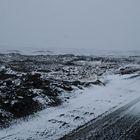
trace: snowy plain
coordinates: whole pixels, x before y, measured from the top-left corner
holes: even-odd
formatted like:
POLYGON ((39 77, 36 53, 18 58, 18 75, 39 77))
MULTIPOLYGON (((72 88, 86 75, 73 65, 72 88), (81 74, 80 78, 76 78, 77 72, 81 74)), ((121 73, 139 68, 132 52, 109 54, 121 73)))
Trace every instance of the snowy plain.
POLYGON ((125 76, 117 75, 108 75, 104 78, 105 80, 108 84, 105 86, 93 86, 89 88, 85 88, 84 90, 76 90, 75 93, 64 93, 66 94, 64 95, 68 94, 70 97, 69 101, 64 103, 61 105, 57 107, 51 107, 37 113, 36 113, 34 117, 30 116, 31 117, 27 121, 23 120, 22 122, 20 119, 20 123, 14 124, 10 127, 6 129, 0 130, 0 140, 24 140, 28 139, 41 140, 47 139, 48 140, 52 140, 58 139, 80 126, 92 120, 97 118, 104 113, 109 111, 110 112, 115 110, 135 99, 139 97, 140 97, 140 89, 139 87, 140 79, 139 77, 135 78, 128 78, 135 75, 130 75, 123 75, 125 76))

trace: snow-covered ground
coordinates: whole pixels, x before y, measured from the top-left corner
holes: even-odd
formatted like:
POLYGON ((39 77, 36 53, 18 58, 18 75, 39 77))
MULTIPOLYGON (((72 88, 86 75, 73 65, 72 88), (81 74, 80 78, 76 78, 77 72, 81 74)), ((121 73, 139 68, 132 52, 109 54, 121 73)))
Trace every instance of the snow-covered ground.
POLYGON ((0 130, 0 140, 22 140, 31 139, 40 140, 44 140, 45 139, 50 140, 54 140, 59 138, 66 134, 75 129, 79 126, 84 124, 89 121, 96 118, 100 115, 107 111, 112 111, 126 104, 140 96, 140 89, 139 87, 140 79, 139 77, 135 78, 127 78, 133 75, 126 75, 122 76, 118 75, 111 75, 106 77, 108 84, 105 86, 95 86, 88 88, 83 89, 85 90, 78 90, 74 91, 77 93, 69 93, 71 97, 69 101, 57 107, 51 107, 37 113, 36 113, 35 117, 31 118, 27 121, 23 121, 17 124, 15 124, 10 127, 6 129, 0 130))

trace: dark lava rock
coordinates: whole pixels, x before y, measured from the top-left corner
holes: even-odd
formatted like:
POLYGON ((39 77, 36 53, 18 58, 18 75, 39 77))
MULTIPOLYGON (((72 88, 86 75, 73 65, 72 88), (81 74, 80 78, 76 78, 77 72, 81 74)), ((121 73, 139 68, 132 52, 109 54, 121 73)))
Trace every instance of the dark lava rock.
MULTIPOLYGON (((62 101, 58 98, 58 94, 59 92, 57 89, 50 85, 50 82, 46 80, 42 80, 40 77, 40 74, 33 74, 28 73, 27 75, 22 75, 21 77, 17 77, 21 80, 19 85, 17 85, 13 82, 11 81, 17 76, 13 75, 3 75, 1 79, 2 79, 1 83, 0 92, 0 109, 5 110, 3 111, 8 112, 8 114, 5 118, 1 112, 0 116, 0 127, 3 126, 12 119, 13 119, 26 116, 38 111, 45 107, 44 104, 40 103, 38 100, 34 100, 39 96, 45 99, 46 95, 50 101, 49 101, 48 105, 55 106, 60 104, 61 102, 62 101), (41 89, 41 91, 39 92, 35 92, 30 89, 41 89), (4 83, 4 87, 3 85, 4 83)), ((46 99, 46 103, 47 105, 47 101, 46 99)))
POLYGON ((140 69, 139 68, 131 67, 124 67, 126 68, 121 68, 120 70, 120 74, 124 75, 127 74, 132 74, 136 72, 140 71, 140 69))
MULTIPOLYGON (((13 119, 24 117, 44 108, 48 105, 51 106, 56 106, 61 104, 62 100, 59 98, 62 92, 66 92, 70 93, 75 89, 72 87, 77 87, 81 89, 88 86, 93 85, 106 85, 102 81, 98 80, 94 82, 87 82, 89 77, 90 78, 96 74, 99 77, 103 75, 106 70, 110 70, 118 69, 122 63, 125 64, 137 62, 137 64, 140 64, 140 60, 139 57, 127 58, 100 57, 84 56, 77 56, 69 54, 65 55, 37 55, 31 56, 21 55, 17 53, 13 53, 9 54, 0 54, 0 127, 4 126, 4 124, 8 124, 13 119), (88 62, 99 61, 102 63, 100 64, 94 64, 88 62), (76 63, 79 61, 83 61, 87 63, 80 62, 80 64, 76 63), (87 78, 85 82, 85 78, 87 78)), ((139 69, 131 67, 125 67, 118 72, 121 74, 130 74, 135 72, 140 71, 139 69)), ((78 115, 75 119, 79 119, 78 115)), ((69 99, 69 97, 66 98, 69 99)))
POLYGON ((4 111, 2 112, 0 112, 0 128, 8 127, 13 118, 12 114, 8 113, 4 111), (9 116, 10 116, 10 117, 9 118, 9 116))
POLYGON ((91 83, 94 85, 101 85, 105 86, 105 83, 101 82, 103 81, 97 80, 96 81, 91 83))
POLYGON ((0 72, 0 80, 4 80, 14 78, 16 78, 16 75, 10 74, 1 74, 0 72))

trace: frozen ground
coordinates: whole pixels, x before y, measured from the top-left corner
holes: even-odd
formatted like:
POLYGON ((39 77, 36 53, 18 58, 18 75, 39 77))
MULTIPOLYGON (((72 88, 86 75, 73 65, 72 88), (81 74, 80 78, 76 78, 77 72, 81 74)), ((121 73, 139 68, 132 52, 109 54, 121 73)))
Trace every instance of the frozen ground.
POLYGON ((28 139, 43 140, 45 139, 50 140, 60 139, 59 138, 87 122, 96 118, 104 113, 111 112, 137 98, 140 97, 140 90, 139 85, 140 81, 140 77, 135 77, 134 74, 128 75, 109 75, 105 77, 105 81, 109 83, 105 86, 95 86, 88 88, 83 89, 85 90, 78 90, 74 91, 78 94, 72 93, 71 92, 70 98, 68 101, 57 107, 51 107, 37 113, 35 117, 33 119, 30 115, 30 117, 28 121, 20 121, 20 123, 15 124, 10 127, 6 129, 0 130, 0 140, 24 140, 28 139), (133 76, 133 78, 129 77, 133 76))

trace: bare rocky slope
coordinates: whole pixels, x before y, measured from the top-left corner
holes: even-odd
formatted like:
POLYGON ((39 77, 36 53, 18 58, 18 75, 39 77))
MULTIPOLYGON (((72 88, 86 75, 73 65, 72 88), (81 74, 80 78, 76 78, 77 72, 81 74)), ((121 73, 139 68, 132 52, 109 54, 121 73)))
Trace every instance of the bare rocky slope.
POLYGON ((41 55, 31 56, 23 55, 16 53, 11 53, 7 54, 0 54, 0 128, 7 127, 9 126, 11 121, 16 119, 25 117, 38 111, 43 109, 48 106, 55 106, 59 105, 63 102, 69 100, 69 96, 64 98, 60 97, 62 93, 69 92, 69 94, 78 88, 82 89, 83 87, 87 87, 91 85, 100 85, 104 86, 107 84, 101 80, 103 75, 108 73, 123 74, 128 74, 135 73, 140 74, 140 56, 117 57, 109 56, 76 56, 71 54, 61 55, 41 55))

